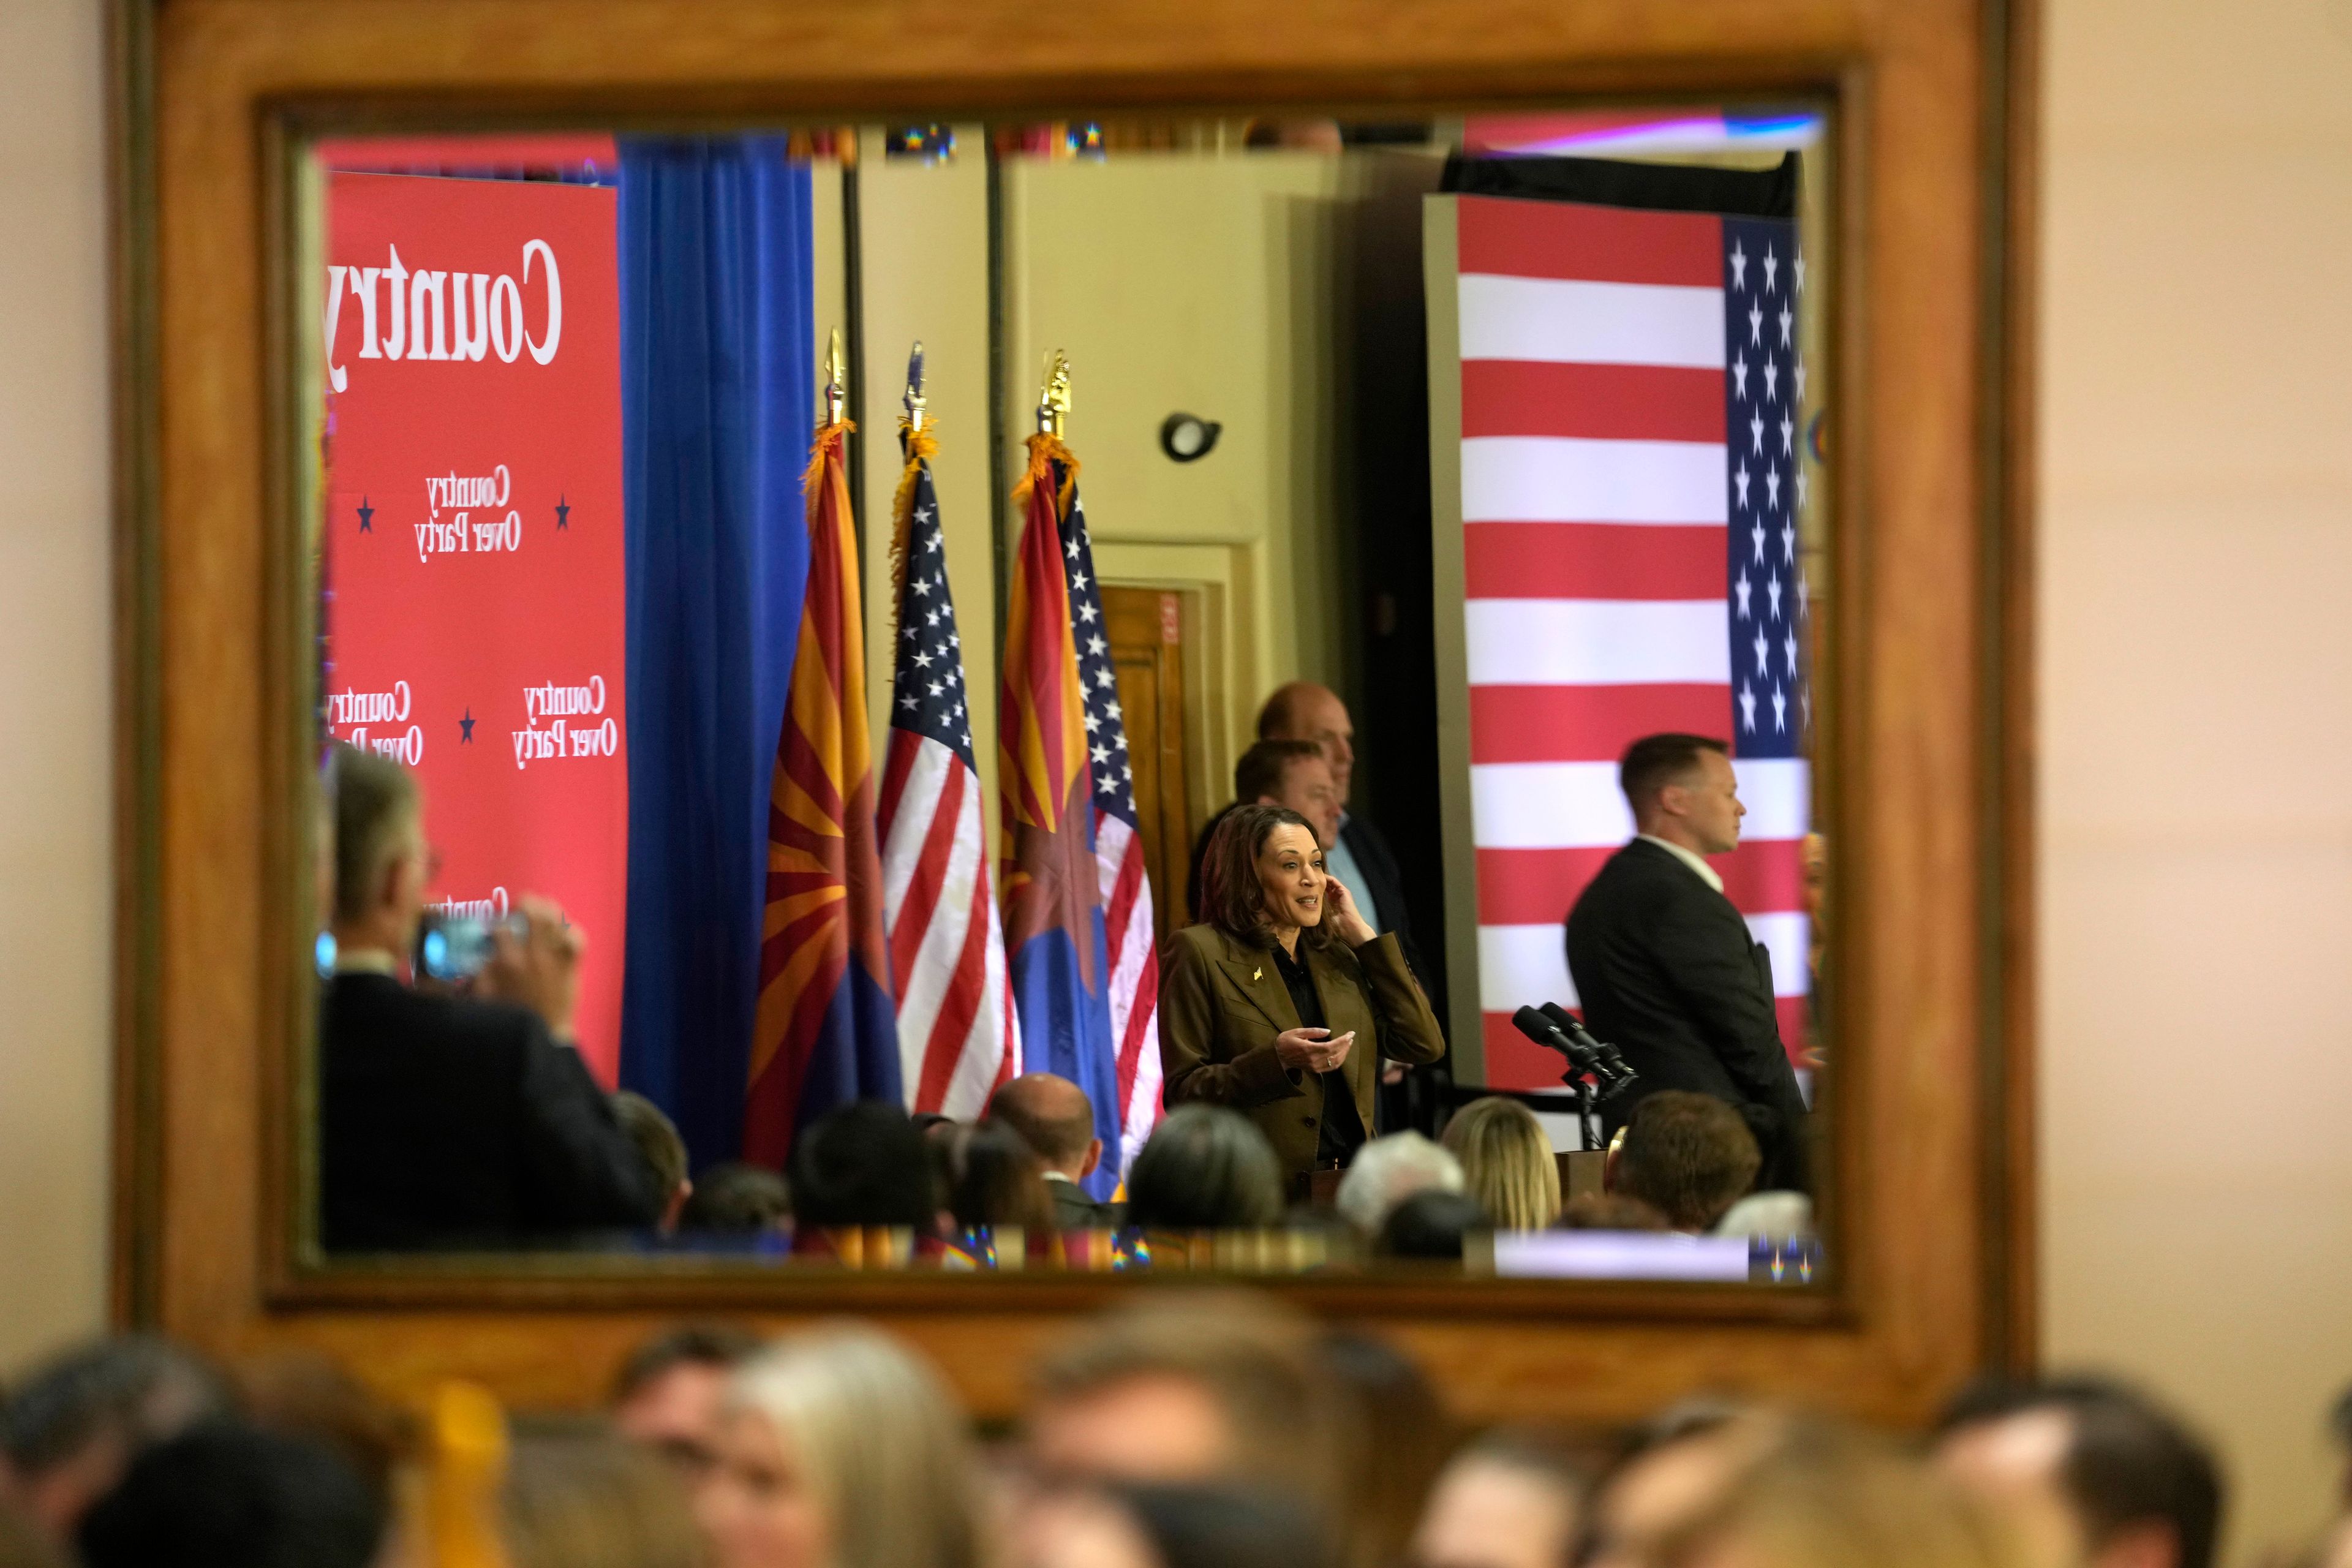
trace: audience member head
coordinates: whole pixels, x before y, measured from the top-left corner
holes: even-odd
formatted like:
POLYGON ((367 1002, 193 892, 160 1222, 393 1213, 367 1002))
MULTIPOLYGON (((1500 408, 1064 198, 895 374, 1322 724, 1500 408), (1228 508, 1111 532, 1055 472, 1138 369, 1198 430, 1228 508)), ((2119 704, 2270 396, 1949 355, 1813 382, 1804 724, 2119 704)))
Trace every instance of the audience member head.
POLYGON ((1564 1203, 1558 1223, 1562 1230, 1662 1232, 1670 1228, 1665 1217, 1647 1204, 1617 1192, 1584 1193, 1564 1203))
POLYGON ((1031 1448, 1047 1477, 1186 1484, 1223 1482, 1290 1492, 1328 1516, 1337 1500, 1339 1405, 1307 1319, 1264 1297, 1172 1290, 1150 1296, 1110 1313, 1039 1364, 1028 1425, 1031 1448))
POLYGON ((1752 1186, 1761 1162, 1755 1138, 1737 1109, 1707 1094, 1662 1089, 1644 1098, 1635 1107, 1609 1167, 1612 1191, 1645 1202, 1665 1217, 1671 1229, 1706 1235, 1752 1186))
POLYGON ((586 1428, 519 1436, 514 1442, 501 1499, 502 1533, 509 1568, 702 1568, 706 1556, 679 1480, 652 1454, 610 1433, 586 1428))
POLYGON ((1425 1261, 1459 1262, 1464 1258, 1466 1238, 1470 1233, 1489 1228, 1488 1217, 1478 1201, 1465 1194, 1432 1187, 1412 1193, 1391 1208, 1378 1233, 1377 1251, 1392 1258, 1425 1261))
POLYGON ((1128 1221, 1137 1226, 1165 1229, 1251 1228, 1273 1225, 1282 1216, 1283 1196, 1279 1163, 1262 1131, 1245 1117, 1223 1107, 1190 1103, 1170 1111, 1151 1132, 1128 1176, 1128 1221))
POLYGON ((1996 1520, 1893 1442, 1838 1423, 1811 1419, 1751 1418, 1679 1446, 1685 1458, 1711 1457, 1712 1469, 1687 1470, 1680 1495, 1658 1494, 1643 1528, 1602 1537, 1592 1564, 1651 1568, 2008 1568, 2025 1561, 1996 1520))
POLYGON ((1769 1239, 1774 1241, 1810 1238, 1814 1235, 1812 1201, 1803 1193, 1783 1190, 1753 1193, 1732 1205, 1712 1229, 1716 1236, 1769 1239))
POLYGON ((366 1568, 375 1558, 386 1523, 383 1504, 331 1448, 313 1440, 267 1431, 230 1417, 214 1417, 146 1448, 133 1460, 118 1486, 91 1508, 77 1532, 83 1568, 366 1568))
POLYGON ((1044 1181, 1045 1163, 1033 1148, 1011 1128, 991 1121, 959 1129, 948 1150, 946 1205, 957 1226, 967 1230, 1003 1226, 1050 1231, 1054 1225, 1053 1198, 1044 1181))
POLYGON ((1946 1473, 2016 1520, 2021 1530, 2063 1542, 2068 1556, 2093 1568, 2211 1568, 2222 1507, 2222 1482, 2212 1453, 2179 1419, 2131 1388, 2104 1379, 2079 1377, 2036 1382, 1988 1381, 1963 1391, 1939 1422, 1938 1460, 1946 1473))
POLYGON ((340 952, 380 951, 404 960, 414 945, 431 873, 430 851, 424 834, 422 796, 413 776, 399 763, 339 742, 332 749, 331 773, 335 816, 333 931, 340 952))
POLYGON ((649 1100, 632 1091, 623 1090, 612 1095, 613 1108, 620 1126, 636 1146, 653 1177, 655 1187, 667 1196, 657 1227, 667 1234, 678 1228, 682 1211, 695 1187, 689 1176, 687 1147, 673 1121, 649 1100))
POLYGON ((696 1511, 713 1550, 715 1568, 974 1568, 983 1557, 973 1456, 961 1414, 929 1368, 888 1337, 863 1326, 841 1324, 792 1335, 744 1363, 731 1386, 717 1470, 697 1498, 696 1511))
POLYGON ((232 1374, 236 1402, 248 1420, 266 1430, 324 1443, 346 1462, 388 1513, 393 1505, 401 1466, 415 1455, 418 1435, 408 1415, 379 1400, 338 1363, 319 1352, 290 1350, 265 1353, 234 1365, 232 1374))
POLYGON ((1489 1096, 1471 1102, 1456 1112, 1443 1131, 1443 1144, 1462 1164, 1466 1192, 1477 1201, 1497 1230, 1538 1230, 1549 1226, 1559 1215, 1561 1201, 1558 1159, 1539 1121, 1523 1103, 1500 1096, 1489 1096))
POLYGON ((1312 1513, 1288 1499, 1238 1486, 1124 1485, 1056 1488, 1029 1501, 1013 1527, 1010 1568, 1321 1568, 1331 1560, 1312 1513))
POLYGON ((1418 1132, 1409 1131, 1375 1137, 1360 1148, 1340 1182, 1333 1202, 1340 1214, 1363 1237, 1378 1237, 1392 1208, 1413 1194, 1431 1188, 1458 1194, 1465 1190, 1463 1167, 1452 1153, 1418 1132))
POLYGON ((0 1502, 12 1503, 33 1522, 57 1539, 67 1539, 91 1503, 113 1488, 139 1450, 226 1407, 226 1391, 205 1365, 158 1339, 134 1336, 103 1341, 66 1353, 30 1372, 0 1408, 0 1502))
POLYGON ((1093 1108, 1085 1091, 1073 1081, 1051 1073, 1036 1072, 1014 1078, 995 1091, 989 1103, 988 1116, 1018 1134, 1040 1158, 1047 1171, 1074 1182, 1085 1179, 1098 1166, 1103 1147, 1095 1129, 1093 1108))
POLYGON ((611 1390, 610 1407, 614 1428, 622 1437, 650 1448, 668 1461, 688 1484, 699 1484, 715 1463, 722 1406, 733 1372, 759 1348, 760 1341, 749 1332, 723 1325, 694 1324, 673 1329, 643 1342, 621 1363, 611 1390))
POLYGON ((1737 779, 1724 742, 1690 734, 1666 733, 1646 736, 1633 742, 1621 761, 1620 782, 1639 831, 1703 855, 1725 854, 1737 847, 1743 808, 1737 796, 1737 779))
POLYGON ((1326 942, 1321 899, 1324 877, 1316 829, 1306 818, 1285 807, 1244 804, 1232 808, 1220 820, 1204 848, 1198 900, 1202 920, 1235 940, 1257 947, 1273 947, 1282 931, 1296 928, 1315 944, 1326 942))
POLYGON ((857 1100, 835 1108, 800 1132, 793 1143, 788 1168, 795 1222, 800 1227, 899 1226, 928 1234, 935 1226, 938 1212, 924 1138, 897 1104, 881 1100, 857 1100))
POLYGON ((1579 1457, 1563 1437, 1539 1428, 1491 1429, 1464 1447, 1445 1467, 1432 1489, 1408 1557, 1415 1568, 1565 1568, 1577 1536, 1587 1475, 1579 1457))
POLYGON ((1247 748, 1234 766, 1235 797, 1238 803, 1282 806, 1297 813, 1312 825, 1321 847, 1328 850, 1337 843, 1341 805, 1328 760, 1317 743, 1303 740, 1263 740, 1247 748))
POLYGON ((1385 1568, 1403 1561, 1423 1504, 1454 1441, 1454 1426, 1439 1393, 1414 1358, 1385 1340, 1364 1332, 1342 1331, 1322 1335, 1316 1347, 1338 1412, 1336 1467, 1339 1500, 1335 1521, 1348 1563, 1366 1568, 1385 1568))
POLYGON ((1260 740, 1289 739, 1313 742, 1321 749, 1330 767, 1333 784, 1343 809, 1349 798, 1352 777, 1354 730, 1347 707, 1332 689, 1313 681, 1297 680, 1278 688, 1268 699, 1257 719, 1260 740))
POLYGON ((752 1235, 776 1229, 792 1215, 791 1190, 782 1177, 772 1170, 745 1163, 729 1162, 706 1169, 679 1209, 678 1229, 693 1235, 752 1235))

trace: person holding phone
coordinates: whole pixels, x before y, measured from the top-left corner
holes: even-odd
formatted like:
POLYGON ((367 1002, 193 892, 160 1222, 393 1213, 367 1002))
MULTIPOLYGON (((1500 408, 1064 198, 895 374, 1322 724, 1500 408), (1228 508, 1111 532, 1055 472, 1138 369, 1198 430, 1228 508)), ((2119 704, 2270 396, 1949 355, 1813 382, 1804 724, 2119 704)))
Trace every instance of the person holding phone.
POLYGON ((645 1229, 659 1218, 666 1195, 572 1045, 582 937, 551 901, 521 899, 520 922, 499 921, 465 997, 406 984, 401 970, 416 943, 434 855, 424 836, 422 798, 412 774, 391 760, 338 744, 331 763, 333 968, 321 992, 319 1090, 321 1242, 331 1252, 565 1246, 591 1233, 645 1229))
POLYGON ((1369 1136, 1381 1060, 1427 1064, 1444 1056, 1444 1043, 1433 1010, 1392 934, 1381 934, 1365 920, 1349 889, 1326 870, 1316 831, 1300 814, 1279 806, 1248 805, 1234 808, 1218 826, 1202 857, 1202 922, 1176 932, 1170 942, 1159 999, 1165 1104, 1219 1103, 1248 1114, 1272 1144, 1294 1198, 1307 1194, 1312 1172, 1342 1170, 1369 1136))

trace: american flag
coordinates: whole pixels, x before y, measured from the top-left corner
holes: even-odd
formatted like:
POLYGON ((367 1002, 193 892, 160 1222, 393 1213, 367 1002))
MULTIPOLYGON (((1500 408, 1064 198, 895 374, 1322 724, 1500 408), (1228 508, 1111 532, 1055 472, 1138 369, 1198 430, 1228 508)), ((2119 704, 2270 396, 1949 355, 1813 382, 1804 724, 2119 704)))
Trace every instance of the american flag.
POLYGON ((1555 1084, 1558 1064, 1510 1027, 1514 1008, 1551 999, 1576 1005, 1563 951, 1562 919, 1595 872, 1634 830, 1616 780, 1616 761, 1637 736, 1676 730, 1729 740, 1746 816, 1739 850, 1714 862, 1754 934, 1771 952, 1783 1043, 1800 1045, 1809 971, 1801 858, 1811 814, 1806 636, 1810 595, 1798 541, 1806 494, 1803 362, 1797 317, 1805 268, 1790 222, 1466 196, 1455 198, 1470 787, 1478 889, 1478 978, 1487 1081, 1501 1088, 1555 1084))
POLYGON ((909 486, 901 543, 904 569, 897 604, 896 671, 885 777, 877 812, 886 909, 907 1109, 969 1120, 981 1114, 993 1088, 1018 1070, 1018 1036, 1001 925, 983 837, 982 797, 976 768, 957 624, 945 571, 944 541, 929 464, 929 437, 919 435, 909 442, 909 486))
POLYGON ((1160 1115, 1161 1068, 1157 1034, 1157 954, 1152 895, 1146 873, 1123 717, 1081 500, 1074 488, 1061 536, 1084 703, 1095 813, 1096 849, 1108 940, 1111 1036, 1116 1044, 1123 1172, 1128 1169, 1160 1115))

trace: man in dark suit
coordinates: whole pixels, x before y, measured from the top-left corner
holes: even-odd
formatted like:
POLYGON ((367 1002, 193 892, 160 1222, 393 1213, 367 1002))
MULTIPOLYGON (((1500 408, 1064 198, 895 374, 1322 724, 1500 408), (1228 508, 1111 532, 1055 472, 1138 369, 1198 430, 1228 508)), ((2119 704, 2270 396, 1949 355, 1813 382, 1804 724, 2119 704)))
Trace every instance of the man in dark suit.
POLYGON ((1045 1167, 1044 1175, 1054 1202, 1057 1225, 1062 1230, 1115 1228, 1122 1223, 1121 1205, 1096 1202, 1080 1184, 1098 1167, 1103 1145, 1095 1134, 1092 1107, 1083 1089, 1066 1079, 1041 1071, 1015 1078, 995 1091, 988 1108, 987 1116, 1013 1131, 1034 1152, 1045 1167))
POLYGON ((1744 810, 1724 742, 1693 735, 1660 734, 1636 741, 1623 756, 1619 777, 1637 826, 1637 837, 1609 859, 1570 911, 1565 927, 1569 966, 1590 1032, 1617 1046, 1640 1078, 1633 1089, 1602 1106, 1605 1128, 1613 1134, 1643 1095, 1666 1089, 1706 1092, 1739 1109, 1764 1153, 1760 1186, 1802 1188, 1807 1110, 1778 1031, 1769 953, 1752 936, 1706 858, 1735 849, 1744 810))
POLYGON ((320 1032, 320 1130, 322 1242, 329 1250, 390 1250, 562 1244, 585 1233, 649 1227, 664 1208, 654 1173, 571 1046, 579 941, 551 903, 522 900, 529 934, 499 933, 496 955, 476 982, 482 1002, 421 994, 399 977, 418 930, 430 860, 416 784, 395 763, 343 746, 333 758, 335 972, 324 989, 320 1032))

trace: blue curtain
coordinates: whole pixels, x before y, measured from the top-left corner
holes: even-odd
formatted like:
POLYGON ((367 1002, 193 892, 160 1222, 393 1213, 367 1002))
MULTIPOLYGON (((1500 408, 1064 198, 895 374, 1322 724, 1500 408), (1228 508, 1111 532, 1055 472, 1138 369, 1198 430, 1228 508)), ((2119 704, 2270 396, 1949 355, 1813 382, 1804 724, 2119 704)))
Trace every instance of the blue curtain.
POLYGON ((618 195, 625 506, 630 828, 621 1082, 658 1103, 679 1125, 697 1171, 739 1155, 763 911, 769 794, 809 563, 800 480, 812 432, 814 372, 810 172, 788 163, 782 137, 624 140, 618 195))

